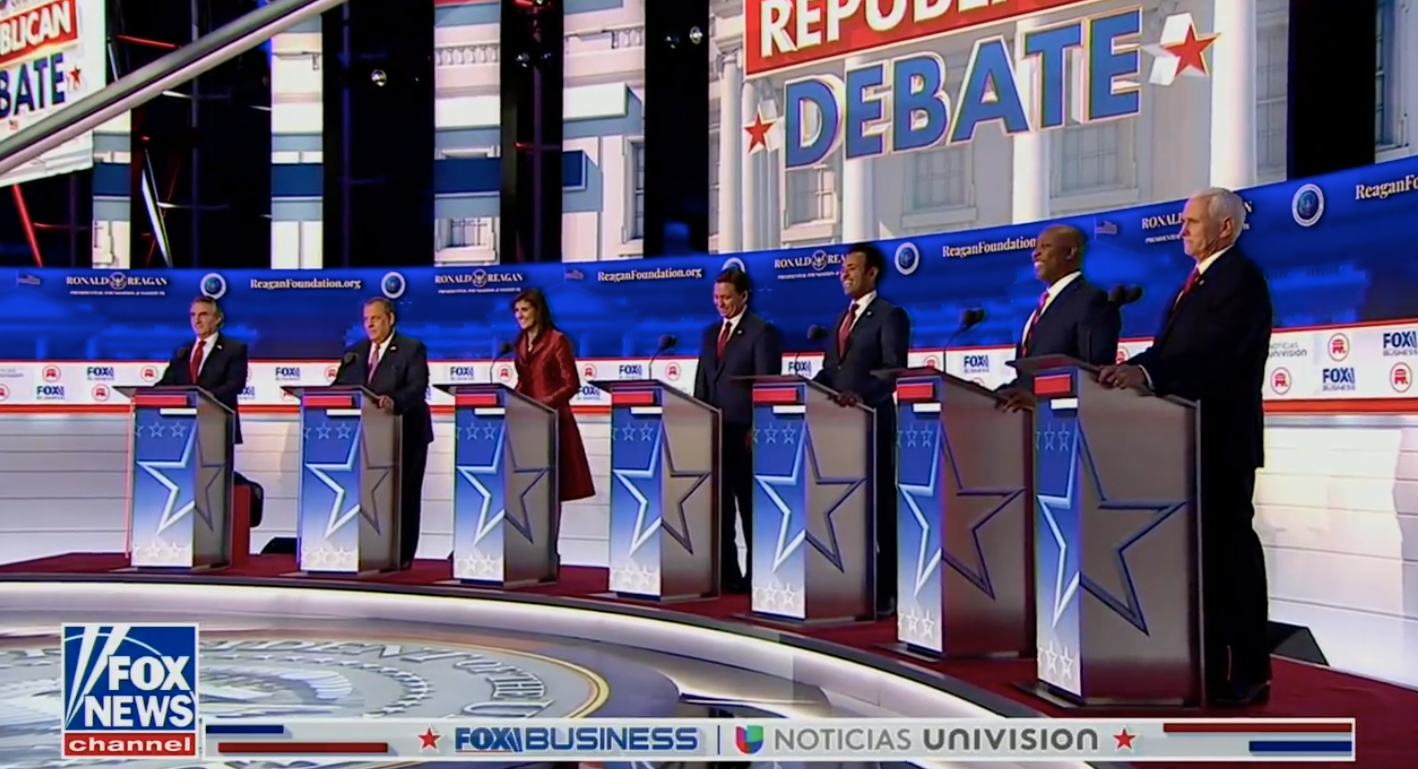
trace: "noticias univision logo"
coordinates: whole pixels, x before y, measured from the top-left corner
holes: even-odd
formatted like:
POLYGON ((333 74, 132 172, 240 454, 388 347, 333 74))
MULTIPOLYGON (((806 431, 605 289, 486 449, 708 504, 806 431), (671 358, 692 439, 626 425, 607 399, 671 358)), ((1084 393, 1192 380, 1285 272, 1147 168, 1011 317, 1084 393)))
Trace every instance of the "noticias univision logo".
POLYGON ((764 742, 764 732, 763 727, 755 725, 737 727, 735 734, 735 743, 739 752, 746 755, 756 754, 762 749, 764 742))
POLYGON ((120 760, 198 757, 198 627, 194 624, 74 624, 62 626, 62 658, 64 707, 61 734, 63 757, 120 760))

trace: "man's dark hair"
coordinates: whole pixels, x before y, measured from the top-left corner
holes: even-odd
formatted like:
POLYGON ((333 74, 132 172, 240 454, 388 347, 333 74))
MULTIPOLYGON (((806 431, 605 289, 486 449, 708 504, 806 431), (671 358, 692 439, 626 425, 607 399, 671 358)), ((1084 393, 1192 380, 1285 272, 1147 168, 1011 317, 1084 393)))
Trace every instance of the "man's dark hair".
POLYGON ((397 317, 394 304, 391 300, 385 297, 371 297, 364 302, 364 306, 379 306, 392 318, 397 317))
POLYGON ((205 295, 196 297, 192 301, 192 305, 203 305, 209 308, 213 313, 219 324, 224 320, 224 314, 216 299, 205 295))
POLYGON ((885 276, 887 263, 885 255, 874 243, 859 243, 851 246, 847 249, 847 254, 860 253, 865 256, 868 268, 875 268, 877 272, 876 280, 880 282, 885 276))
POLYGON ((751 290, 751 282, 747 273, 742 270, 735 268, 728 268, 719 273, 715 280, 716 283, 725 283, 731 285, 738 294, 744 294, 751 290))

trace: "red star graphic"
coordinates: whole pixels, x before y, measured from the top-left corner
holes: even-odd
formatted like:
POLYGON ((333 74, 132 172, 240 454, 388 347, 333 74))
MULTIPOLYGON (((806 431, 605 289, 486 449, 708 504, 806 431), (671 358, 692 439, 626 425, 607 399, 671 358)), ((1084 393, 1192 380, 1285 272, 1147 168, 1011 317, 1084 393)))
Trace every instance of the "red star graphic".
POLYGON ((421 749, 436 749, 438 740, 441 736, 430 728, 424 734, 418 735, 421 742, 421 749))
POLYGON ((1177 57, 1177 62, 1175 75, 1179 76, 1189 69, 1194 69, 1205 75, 1209 75, 1209 69, 1203 54, 1215 41, 1220 36, 1215 33, 1198 37, 1194 24, 1187 29, 1186 37, 1182 42, 1161 46, 1168 52, 1177 57))
POLYGON ((74 86, 79 86, 81 81, 81 69, 77 68, 69 70, 69 78, 74 86))
POLYGON ((750 152, 761 146, 766 148, 767 135, 773 124, 772 121, 764 121, 761 114, 756 114, 754 123, 745 127, 745 129, 748 133, 750 138, 749 150, 750 152))
POLYGON ((1133 742, 1137 735, 1130 733, 1125 726, 1122 731, 1114 737, 1117 743, 1116 748, 1118 750, 1126 749, 1133 750, 1133 742))

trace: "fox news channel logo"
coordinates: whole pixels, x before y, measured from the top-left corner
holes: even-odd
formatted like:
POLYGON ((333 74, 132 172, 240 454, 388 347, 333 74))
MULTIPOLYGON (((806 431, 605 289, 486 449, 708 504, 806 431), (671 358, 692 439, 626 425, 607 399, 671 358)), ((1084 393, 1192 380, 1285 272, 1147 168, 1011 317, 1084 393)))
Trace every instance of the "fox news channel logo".
POLYGON ((62 627, 63 698, 64 706, 61 735, 63 757, 125 760, 156 758, 198 758, 198 627, 194 624, 67 624, 62 627))
POLYGON ((570 728, 546 726, 493 726, 459 727, 454 731, 455 750, 460 754, 564 754, 568 756, 631 757, 641 754, 678 753, 695 756, 708 741, 697 726, 644 726, 579 726, 570 728))

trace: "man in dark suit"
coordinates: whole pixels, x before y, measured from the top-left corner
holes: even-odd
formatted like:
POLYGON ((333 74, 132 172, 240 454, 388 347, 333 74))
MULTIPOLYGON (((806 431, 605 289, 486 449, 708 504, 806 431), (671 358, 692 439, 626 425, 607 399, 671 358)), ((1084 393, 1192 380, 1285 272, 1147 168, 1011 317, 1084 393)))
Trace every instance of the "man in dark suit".
POLYGON ((379 407, 402 417, 399 544, 401 569, 410 569, 419 545, 422 488, 427 462, 428 446, 433 440, 433 429, 427 394, 430 378, 426 347, 421 341, 395 332, 396 315, 392 301, 379 297, 365 301, 363 322, 368 338, 357 343, 345 351, 334 381, 335 385, 361 385, 377 395, 379 407))
POLYGON ((207 391, 217 400, 228 407, 233 413, 231 429, 234 444, 242 444, 242 437, 238 399, 247 382, 248 370, 248 345, 219 333, 225 318, 217 302, 211 298, 203 296, 192 301, 189 314, 192 329, 196 336, 194 343, 182 346, 174 354, 156 385, 161 386, 197 386, 207 391))
MULTIPOLYGON (((1121 315, 1117 305, 1110 303, 1106 292, 1083 278, 1081 271, 1086 243, 1084 233, 1069 225, 1053 225, 1040 232, 1032 257, 1036 275, 1046 288, 1024 326, 1015 350, 1015 358, 1055 355, 1068 356, 1096 366, 1106 366, 1115 364, 1121 327, 1121 315)), ((1027 387, 1016 386, 1021 379, 1000 388, 1007 408, 1018 409, 1032 405, 1033 399, 1027 387)))
POLYGON ((735 378, 781 374, 782 367, 781 335, 774 326, 747 309, 750 287, 748 276, 742 270, 728 269, 715 278, 713 300, 722 319, 703 331, 693 397, 720 408, 722 418, 720 524, 721 589, 726 593, 741 594, 749 591, 752 562, 751 548, 745 569, 739 567, 735 520, 741 523, 746 543, 752 548, 753 471, 751 433, 753 418, 751 387, 735 378))
POLYGON ((1262 270, 1235 245, 1244 230, 1247 212, 1244 201, 1230 190, 1210 189, 1190 199, 1183 210, 1181 238, 1186 252, 1197 264, 1171 303, 1152 347, 1121 365, 1105 368, 1099 378, 1104 384, 1178 396, 1200 403, 1200 453, 1205 663, 1211 704, 1223 706, 1241 706, 1268 701, 1271 673, 1268 640, 1268 596, 1263 549, 1253 526, 1256 470, 1263 465, 1263 390, 1274 312, 1267 280, 1262 270))
POLYGON ((841 282, 850 304, 836 319, 822 368, 813 380, 836 391, 838 403, 845 407, 861 403, 876 409, 875 437, 877 461, 875 470, 876 576, 877 612, 887 617, 895 610, 897 555, 897 495, 895 465, 897 432, 893 382, 873 375, 874 371, 907 368, 911 321, 904 310, 877 296, 877 285, 884 276, 887 262, 882 252, 872 244, 851 245, 842 265, 841 282))

